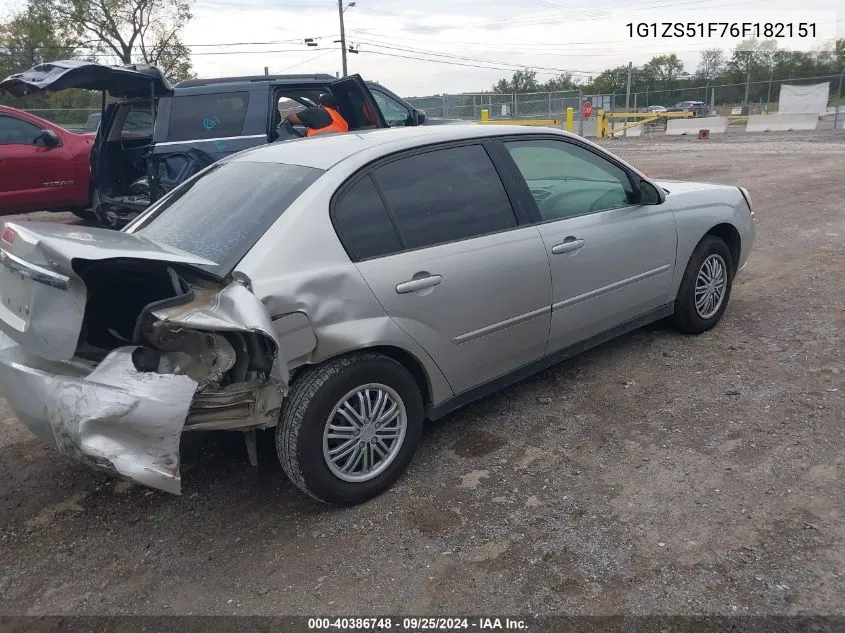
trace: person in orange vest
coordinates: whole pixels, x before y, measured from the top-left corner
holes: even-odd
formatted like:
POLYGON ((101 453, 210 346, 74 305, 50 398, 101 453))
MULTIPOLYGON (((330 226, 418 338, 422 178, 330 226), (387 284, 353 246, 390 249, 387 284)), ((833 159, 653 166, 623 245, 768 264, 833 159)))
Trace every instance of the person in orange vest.
POLYGON ((332 94, 321 94, 318 100, 318 106, 306 108, 296 113, 287 114, 286 120, 294 125, 301 125, 307 128, 307 136, 328 132, 347 132, 349 128, 348 123, 337 110, 337 102, 332 94))

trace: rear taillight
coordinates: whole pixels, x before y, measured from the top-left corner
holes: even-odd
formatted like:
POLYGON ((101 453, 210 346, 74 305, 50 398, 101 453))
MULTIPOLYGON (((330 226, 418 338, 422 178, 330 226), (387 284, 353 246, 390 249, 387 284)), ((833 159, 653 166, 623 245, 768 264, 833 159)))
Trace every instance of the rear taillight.
POLYGON ((2 241, 10 245, 14 243, 15 233, 10 227, 5 227, 2 233, 2 241))

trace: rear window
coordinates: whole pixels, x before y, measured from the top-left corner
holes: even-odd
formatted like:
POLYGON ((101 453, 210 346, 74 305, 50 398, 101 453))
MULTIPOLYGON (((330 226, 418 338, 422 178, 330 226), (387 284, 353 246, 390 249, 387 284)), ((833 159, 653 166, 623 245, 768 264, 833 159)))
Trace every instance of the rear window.
POLYGON ((202 268, 218 276, 227 275, 260 238, 293 202, 325 172, 314 168, 285 164, 236 161, 215 164, 201 176, 183 183, 150 209, 150 214, 130 231, 163 246, 178 249, 214 261, 215 265, 202 268))
POLYGON ((221 93, 174 97, 172 101, 167 141, 197 140, 224 137, 241 136, 249 100, 249 92, 241 92, 221 93))

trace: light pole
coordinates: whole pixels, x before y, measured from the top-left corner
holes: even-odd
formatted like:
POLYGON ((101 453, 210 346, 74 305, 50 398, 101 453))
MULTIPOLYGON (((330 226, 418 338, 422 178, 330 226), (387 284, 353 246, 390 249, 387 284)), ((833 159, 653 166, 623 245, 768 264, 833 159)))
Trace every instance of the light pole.
POLYGON ((344 9, 343 4, 343 0, 338 0, 338 6, 340 26, 340 39, 342 55, 342 68, 343 76, 347 76, 347 51, 344 20, 344 14, 345 10, 351 7, 354 7, 356 3, 354 1, 349 3, 344 9))

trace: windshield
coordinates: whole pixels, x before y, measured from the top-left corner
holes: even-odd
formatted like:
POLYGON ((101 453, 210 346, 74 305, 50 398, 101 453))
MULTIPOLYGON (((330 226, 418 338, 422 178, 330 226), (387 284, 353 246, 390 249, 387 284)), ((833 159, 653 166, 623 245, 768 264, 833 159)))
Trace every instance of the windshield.
POLYGON ((216 163, 201 175, 182 184, 155 205, 127 230, 158 244, 194 254, 215 262, 215 266, 200 266, 205 270, 219 276, 227 275, 240 260, 291 204, 324 172, 318 169, 295 165, 242 161, 216 163))

